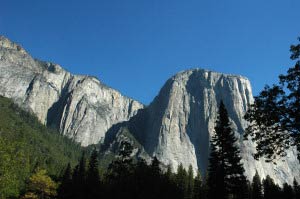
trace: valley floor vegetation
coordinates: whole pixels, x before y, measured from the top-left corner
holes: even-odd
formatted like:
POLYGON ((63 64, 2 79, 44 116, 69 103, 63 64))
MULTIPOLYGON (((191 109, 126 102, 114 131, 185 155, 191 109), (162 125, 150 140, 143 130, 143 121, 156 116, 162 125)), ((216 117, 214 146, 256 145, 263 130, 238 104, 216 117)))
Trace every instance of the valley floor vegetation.
POLYGON ((209 167, 206 176, 201 176, 200 171, 195 175, 191 165, 186 171, 181 164, 175 173, 170 167, 162 168, 160 163, 155 156, 150 164, 142 159, 137 159, 132 157, 133 148, 130 142, 124 140, 120 144, 120 150, 116 157, 104 171, 100 165, 101 161, 99 152, 96 148, 92 150, 84 149, 70 140, 61 136, 56 132, 45 127, 32 115, 20 109, 7 98, 0 97, 0 143, 0 198, 45 199, 57 198, 64 199, 87 199, 108 198, 112 199, 127 198, 145 199, 149 198, 198 199, 209 199, 232 198, 240 199, 244 198, 255 199, 300 199, 300 187, 295 179, 293 186, 286 184, 281 187, 275 184, 269 176, 262 181, 256 172, 251 184, 245 177, 238 149, 235 145, 236 140, 231 129, 226 109, 222 101, 220 105, 218 117, 216 123, 215 134, 211 141, 212 148, 209 167))
MULTIPOLYGON (((101 155, 95 146, 84 148, 67 138, 39 123, 36 117, 18 107, 9 99, 0 96, 0 198, 45 199, 57 198, 62 199, 154 199, 166 198, 177 199, 300 199, 300 186, 296 180, 290 185, 286 183, 281 186, 277 185, 268 175, 262 181, 257 171, 253 179, 246 179, 239 149, 236 144, 238 140, 234 135, 225 105, 221 100, 214 133, 210 142, 211 150, 208 170, 203 177, 199 171, 196 175, 191 165, 186 171, 181 164, 176 171, 172 171, 170 167, 163 167, 155 156, 150 163, 133 157, 133 147, 130 142, 124 140, 119 143, 119 153, 104 170, 101 164, 101 155)), ((254 158, 258 159, 263 156, 270 162, 275 160, 278 156, 282 157, 286 155, 285 151, 294 145, 299 151, 300 147, 300 118, 300 44, 291 46, 292 59, 297 61, 295 66, 289 69, 287 75, 281 75, 279 84, 272 87, 266 87, 255 100, 254 104, 250 108, 245 117, 250 123, 245 135, 245 139, 253 139, 257 144, 257 153, 254 158)))

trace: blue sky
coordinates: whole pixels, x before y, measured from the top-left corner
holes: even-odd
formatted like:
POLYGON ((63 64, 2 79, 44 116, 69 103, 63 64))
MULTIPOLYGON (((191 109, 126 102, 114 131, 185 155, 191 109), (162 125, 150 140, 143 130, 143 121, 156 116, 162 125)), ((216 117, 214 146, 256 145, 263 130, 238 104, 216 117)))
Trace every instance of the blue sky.
POLYGON ((96 1, 28 0, 24 1, 16 0, 2 0, 0 10, 0 34, 5 36, 23 45, 33 57, 57 63, 76 74, 87 74, 96 76, 106 84, 120 91, 124 94, 147 104, 151 102, 167 79, 176 73, 183 70, 198 67, 226 73, 239 74, 248 77, 252 83, 254 94, 258 93, 265 85, 275 83, 278 75, 285 72, 292 64, 289 58, 289 45, 297 42, 296 38, 300 35, 300 0, 186 0, 102 0, 96 1))

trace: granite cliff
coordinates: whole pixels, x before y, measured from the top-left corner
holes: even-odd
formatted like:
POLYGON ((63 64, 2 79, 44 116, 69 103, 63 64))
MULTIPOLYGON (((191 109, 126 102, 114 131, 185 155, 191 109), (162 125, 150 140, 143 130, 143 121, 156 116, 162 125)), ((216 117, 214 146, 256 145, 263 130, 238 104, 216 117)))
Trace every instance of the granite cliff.
POLYGON ((134 141, 136 148, 136 154, 148 159, 155 155, 165 165, 170 165, 175 170, 181 162, 186 169, 191 164, 196 172, 197 168, 204 174, 208 166, 209 146, 209 141, 214 132, 217 111, 219 102, 223 100, 228 111, 235 134, 239 139, 239 144, 247 176, 251 179, 257 169, 262 178, 269 174, 279 184, 286 182, 291 183, 294 177, 300 182, 300 166, 294 149, 290 150, 287 157, 277 161, 276 164, 267 163, 262 159, 258 161, 254 160, 252 155, 255 151, 255 143, 242 140, 244 130, 247 124, 243 117, 248 107, 253 101, 250 82, 247 78, 235 75, 228 75, 200 69, 189 70, 178 73, 167 81, 160 91, 158 95, 149 106, 145 107, 140 103, 122 95, 117 91, 106 86, 94 77, 79 75, 74 75, 65 70, 59 65, 34 59, 20 46, 4 37, 0 37, 0 95, 11 98, 22 107, 35 114, 42 123, 57 128, 60 132, 85 146, 100 142, 104 142, 106 152, 117 148, 118 143, 124 139, 130 139, 134 141))
POLYGON ((251 179, 257 170, 262 178, 269 174, 277 183, 281 184, 284 182, 292 183, 294 177, 300 181, 300 166, 297 158, 295 149, 290 150, 287 157, 277 161, 276 164, 270 163, 266 163, 262 158, 258 161, 254 160, 253 155, 255 151, 255 145, 251 140, 247 141, 243 141, 243 134, 247 124, 243 117, 248 107, 253 101, 251 86, 249 80, 245 77, 234 75, 228 75, 200 69, 194 69, 178 73, 167 81, 160 91, 158 95, 148 107, 142 110, 127 123, 126 127, 139 141, 150 156, 156 156, 160 161, 166 165, 171 165, 174 171, 180 163, 187 169, 190 164, 195 170, 199 169, 204 175, 208 165, 209 149, 209 141, 214 133, 214 128, 220 101, 222 100, 227 108, 232 126, 236 136, 239 140, 238 144, 240 148, 247 176, 251 179))
POLYGON ((1 35, 0 40, 0 95, 13 99, 17 104, 36 115, 39 120, 44 124, 55 127, 63 134, 74 139, 75 141, 79 142, 84 146, 97 143, 103 139, 107 130, 114 124, 126 120, 135 115, 138 109, 143 108, 142 104, 134 100, 124 96, 117 91, 106 86, 97 79, 93 77, 80 75, 74 75, 66 71, 59 65, 34 59, 19 45, 2 36, 1 35))

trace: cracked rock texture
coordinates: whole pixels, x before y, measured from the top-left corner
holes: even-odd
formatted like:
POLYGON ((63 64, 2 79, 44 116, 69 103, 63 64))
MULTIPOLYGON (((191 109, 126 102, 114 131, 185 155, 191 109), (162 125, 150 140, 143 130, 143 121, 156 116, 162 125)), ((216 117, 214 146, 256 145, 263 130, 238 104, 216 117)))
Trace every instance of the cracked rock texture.
POLYGON ((41 122, 59 129, 61 133, 70 137, 85 146, 103 141, 109 150, 113 151, 120 141, 131 137, 135 144, 142 151, 134 153, 147 158, 155 155, 165 165, 170 165, 175 170, 181 162, 186 169, 191 164, 195 171, 199 168, 203 175, 208 167, 209 145, 209 140, 213 136, 219 101, 223 100, 229 114, 235 134, 239 139, 239 145, 247 176, 251 181, 256 169, 262 178, 269 174, 279 185, 285 182, 291 183, 294 177, 300 182, 300 166, 296 156, 296 149, 290 149, 286 158, 277 161, 277 164, 267 163, 262 159, 258 161, 254 160, 252 155, 255 151, 255 144, 250 141, 242 141, 242 135, 247 124, 243 117, 248 107, 253 101, 250 82, 247 78, 235 75, 228 75, 200 69, 195 69, 181 72, 169 79, 151 104, 146 108, 140 103, 122 95, 117 91, 106 86, 95 78, 81 75, 73 75, 58 65, 33 59, 23 48, 4 37, 0 37, 0 95, 11 98, 22 107, 35 114, 41 122))
POLYGON ((254 160, 255 146, 253 142, 249 141, 243 141, 243 136, 244 130, 247 124, 243 117, 248 107, 253 101, 251 86, 249 80, 245 77, 234 75, 228 75, 200 69, 194 69, 179 73, 167 81, 155 99, 148 107, 141 111, 129 121, 128 126, 130 130, 142 144, 150 156, 157 156, 160 161, 176 170, 180 162, 187 169, 190 164, 195 170, 200 169, 203 175, 208 167, 209 147, 209 141, 214 133, 214 128, 220 100, 223 100, 228 111, 229 115, 235 135, 239 138, 239 145, 247 176, 251 181, 257 169, 262 179, 269 175, 278 183, 281 184, 285 182, 292 183, 294 177, 300 181, 300 166, 297 158, 295 149, 290 150, 287 157, 276 162, 278 164, 266 163, 262 158, 258 161, 254 160))
POLYGON ((33 59, 22 47, 2 36, 0 38, 0 95, 11 98, 22 107, 35 114, 42 123, 58 128, 62 134, 72 138, 84 146, 97 143, 103 139, 107 130, 114 124, 126 120, 135 115, 138 109, 143 108, 143 104, 122 95, 117 91, 106 86, 94 77, 71 74, 58 65, 33 59))

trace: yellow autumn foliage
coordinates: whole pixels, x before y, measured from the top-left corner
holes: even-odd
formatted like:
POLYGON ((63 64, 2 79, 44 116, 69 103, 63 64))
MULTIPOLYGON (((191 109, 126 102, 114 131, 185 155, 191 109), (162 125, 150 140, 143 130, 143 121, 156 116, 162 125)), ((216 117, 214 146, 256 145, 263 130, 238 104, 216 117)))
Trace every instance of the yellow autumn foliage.
POLYGON ((27 190, 28 190, 26 194, 23 197, 23 199, 48 199, 53 198, 57 195, 57 191, 56 190, 58 185, 47 175, 47 171, 43 169, 37 169, 37 170, 29 179, 28 187, 27 190))

